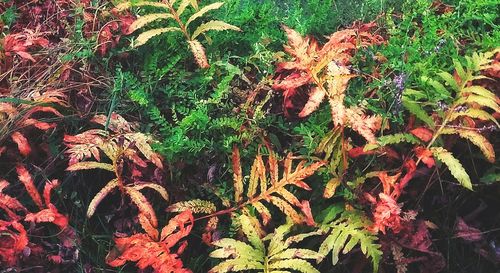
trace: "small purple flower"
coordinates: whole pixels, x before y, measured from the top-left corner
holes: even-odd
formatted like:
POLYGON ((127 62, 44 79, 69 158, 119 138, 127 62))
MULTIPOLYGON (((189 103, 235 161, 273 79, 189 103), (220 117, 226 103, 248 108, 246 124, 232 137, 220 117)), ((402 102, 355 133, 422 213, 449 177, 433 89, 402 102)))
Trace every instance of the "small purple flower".
POLYGON ((455 108, 455 111, 458 112, 463 112, 467 110, 468 108, 467 106, 461 105, 463 106, 459 106, 455 108))
POLYGON ((396 75, 393 80, 393 82, 396 88, 394 104, 393 114, 398 114, 400 110, 402 102, 402 94, 405 88, 405 84, 407 76, 406 74, 403 73, 396 75))
POLYGON ((499 128, 495 125, 491 125, 487 126, 484 126, 480 128, 478 128, 479 133, 480 132, 491 131, 497 131, 499 128))
POLYGON ((449 106, 445 103, 441 101, 438 101, 437 103, 437 107, 441 109, 443 111, 445 111, 449 109, 449 106))
POLYGON ((436 53, 440 51, 441 47, 446 43, 446 40, 444 39, 440 39, 434 49, 434 53, 435 51, 436 53))

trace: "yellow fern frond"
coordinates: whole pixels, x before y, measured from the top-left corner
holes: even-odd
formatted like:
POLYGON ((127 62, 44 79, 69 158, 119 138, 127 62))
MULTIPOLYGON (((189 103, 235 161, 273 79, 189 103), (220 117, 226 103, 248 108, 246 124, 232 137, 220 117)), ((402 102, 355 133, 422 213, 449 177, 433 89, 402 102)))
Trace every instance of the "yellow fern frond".
POLYGON ((202 8, 191 16, 186 22, 185 26, 188 27, 190 23, 197 19, 201 17, 207 12, 213 10, 218 9, 225 3, 221 2, 216 2, 202 8))
POLYGON ((489 142, 487 138, 475 131, 465 129, 455 128, 445 128, 440 131, 441 134, 456 134, 463 138, 468 140, 480 149, 483 154, 490 163, 495 163, 495 151, 493 145, 489 142))
POLYGON ((468 117, 477 119, 485 121, 491 121, 495 123, 499 128, 500 126, 500 125, 496 119, 489 113, 485 111, 484 110, 471 108, 472 109, 467 109, 466 111, 454 112, 450 114, 449 119, 451 121, 453 121, 460 117, 468 117))
POLYGON ((87 217, 89 218, 94 214, 97 207, 102 200, 113 190, 117 187, 119 186, 118 179, 113 179, 107 183, 105 187, 100 190, 93 198, 90 203, 87 210, 87 217))
POLYGON ((151 204, 143 194, 137 190, 131 187, 124 187, 125 190, 128 196, 130 196, 131 201, 136 205, 140 213, 144 214, 154 228, 156 228, 158 225, 157 217, 151 204))
POLYGON ((132 186, 130 186, 136 190, 141 190, 145 188, 148 188, 154 190, 161 195, 161 196, 166 202, 169 199, 167 190, 162 186, 158 184, 152 183, 142 183, 144 184, 140 184, 132 186))
POLYGON ((239 149, 235 146, 233 147, 232 160, 233 175, 234 187, 234 200, 239 203, 242 199, 243 187, 243 182, 242 171, 240 162, 240 158, 239 149))
POLYGON ((194 56, 197 63, 200 68, 206 68, 210 67, 205 52, 205 50, 201 43, 197 40, 191 40, 193 41, 188 41, 189 46, 194 56))
POLYGON ((167 4, 159 2, 146 1, 134 2, 125 2, 121 3, 115 7, 118 11, 122 11, 130 8, 133 7, 149 6, 154 7, 168 9, 169 7, 167 4))
POLYGON ((179 31, 177 32, 182 32, 180 28, 176 27, 167 27, 165 28, 160 28, 147 31, 140 34, 136 39, 134 43, 133 47, 138 47, 143 45, 149 41, 152 38, 158 35, 168 32, 174 32, 179 31))
POLYGON ((106 163, 97 162, 93 161, 88 161, 90 162, 79 162, 71 165, 65 170, 70 171, 85 170, 96 169, 100 169, 109 171, 114 172, 115 170, 114 166, 110 164, 106 163))
POLYGON ((173 204, 167 208, 167 211, 172 212, 181 212, 186 210, 190 210, 195 214, 202 213, 207 214, 212 213, 216 211, 216 207, 212 202, 204 200, 196 199, 193 200, 183 201, 173 204))
POLYGON ((222 21, 214 20, 201 24, 193 33, 191 37, 192 40, 196 39, 199 35, 205 32, 212 30, 220 31, 227 30, 241 31, 241 29, 237 27, 222 21))
POLYGON ((155 14, 151 14, 145 15, 140 17, 131 24, 129 28, 129 32, 133 32, 143 27, 148 24, 161 19, 169 19, 174 18, 172 14, 166 13, 153 13, 155 14))

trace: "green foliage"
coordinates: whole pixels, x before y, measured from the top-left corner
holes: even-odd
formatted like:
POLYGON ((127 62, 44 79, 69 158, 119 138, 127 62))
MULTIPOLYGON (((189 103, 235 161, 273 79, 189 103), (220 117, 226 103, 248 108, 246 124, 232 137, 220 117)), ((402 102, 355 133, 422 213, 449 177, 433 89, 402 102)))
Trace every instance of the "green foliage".
POLYGON ((378 237, 366 229, 371 225, 369 220, 364 216, 362 212, 354 210, 352 211, 343 211, 340 206, 332 206, 329 210, 323 221, 321 228, 324 233, 328 235, 322 243, 318 252, 321 256, 320 261, 329 253, 332 252, 332 262, 334 265, 338 263, 340 253, 346 254, 352 250, 358 243, 364 255, 372 260, 372 264, 375 272, 378 272, 379 263, 382 257, 382 252, 379 244, 376 243, 378 237))
POLYGON ((285 238, 290 232, 293 225, 289 223, 276 228, 274 232, 268 235, 264 238, 260 238, 259 234, 258 227, 252 224, 252 220, 248 216, 240 215, 241 228, 249 243, 244 242, 229 238, 225 238, 212 243, 219 248, 210 253, 211 258, 227 259, 217 265, 209 271, 210 273, 235 272, 250 270, 256 270, 259 272, 270 273, 287 272, 291 270, 304 273, 320 273, 307 259, 319 259, 318 253, 312 250, 301 248, 292 248, 291 245, 298 243, 307 238, 318 234, 314 232, 295 235, 285 238))

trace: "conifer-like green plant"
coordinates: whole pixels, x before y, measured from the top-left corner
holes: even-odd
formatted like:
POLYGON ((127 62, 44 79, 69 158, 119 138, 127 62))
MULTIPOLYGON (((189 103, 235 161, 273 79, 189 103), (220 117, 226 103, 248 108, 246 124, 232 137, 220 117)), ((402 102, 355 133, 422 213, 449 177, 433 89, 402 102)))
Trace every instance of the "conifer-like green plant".
POLYGON ((208 31, 213 30, 219 31, 226 30, 230 30, 241 31, 238 27, 219 20, 212 20, 201 24, 192 30, 191 25, 198 19, 202 17, 209 11, 218 9, 225 3, 221 2, 216 2, 200 8, 197 0, 183 0, 179 1, 173 0, 168 0, 160 2, 149 1, 129 2, 123 3, 117 6, 117 10, 124 10, 133 7, 140 7, 144 6, 158 8, 161 12, 148 14, 140 17, 129 26, 129 32, 133 32, 137 30, 142 29, 146 26, 158 20, 174 20, 177 26, 172 26, 168 24, 164 27, 148 30, 140 34, 133 43, 133 47, 137 47, 145 44, 152 38, 158 35, 169 32, 179 32, 183 34, 198 65, 202 68, 208 68, 209 64, 206 56, 204 47, 198 39, 200 35, 204 34, 208 31), (183 17, 189 7, 194 8, 194 13, 184 21, 183 17))

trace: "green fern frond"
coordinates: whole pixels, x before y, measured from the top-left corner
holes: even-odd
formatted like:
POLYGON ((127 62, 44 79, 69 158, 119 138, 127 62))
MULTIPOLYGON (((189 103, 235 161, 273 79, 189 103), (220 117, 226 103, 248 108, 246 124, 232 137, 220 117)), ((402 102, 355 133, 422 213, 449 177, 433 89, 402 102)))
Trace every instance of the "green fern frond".
POLYGON ((380 245, 376 243, 377 237, 366 229, 366 227, 370 226, 369 220, 359 212, 344 212, 336 219, 328 223, 322 225, 321 229, 328 235, 321 245, 318 251, 320 255, 319 261, 323 260, 328 253, 332 252, 332 261, 334 265, 338 263, 340 253, 346 254, 350 251, 357 245, 359 245, 363 254, 372 260, 372 264, 375 272, 377 272, 379 263, 382 256, 382 252, 380 249, 380 245))
POLYGON ((316 232, 296 235, 286 238, 292 226, 291 224, 285 224, 275 229, 274 233, 270 234, 264 238, 259 237, 258 227, 253 225, 250 217, 242 214, 239 218, 242 230, 250 244, 237 240, 225 238, 212 243, 218 248, 209 254, 211 258, 227 259, 211 269, 208 273, 236 272, 248 270, 257 270, 264 273, 291 272, 291 270, 304 273, 320 273, 308 260, 319 259, 318 253, 312 250, 297 248, 289 248, 292 244, 297 243, 308 237, 319 234, 316 232), (269 241, 266 248, 266 241, 269 241))
POLYGON ((431 128, 435 128, 435 124, 433 120, 421 106, 420 103, 413 101, 409 100, 407 97, 403 96, 402 103, 405 108, 412 114, 417 118, 422 121, 426 124, 431 128))
POLYGON ((472 183, 469 176, 465 170, 460 162, 454 157, 452 153, 441 147, 431 147, 430 149, 433 153, 436 158, 447 166, 451 173, 459 182, 462 186, 472 191, 472 183))

